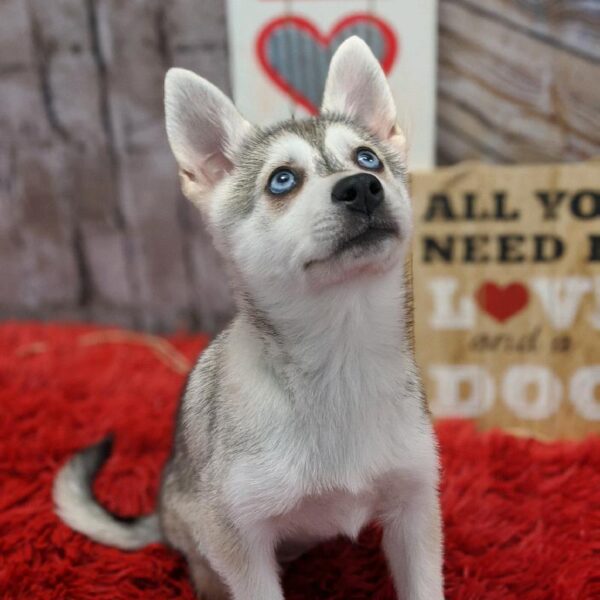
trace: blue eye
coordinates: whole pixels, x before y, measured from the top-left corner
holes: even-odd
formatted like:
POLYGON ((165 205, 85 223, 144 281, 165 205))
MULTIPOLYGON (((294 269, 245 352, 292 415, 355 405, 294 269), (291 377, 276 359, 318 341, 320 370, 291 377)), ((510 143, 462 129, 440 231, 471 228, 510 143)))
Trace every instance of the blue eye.
POLYGON ((274 194, 279 195, 287 193, 296 187, 297 183, 297 177, 290 169, 279 169, 273 173, 269 181, 268 186, 269 191, 274 194))
POLYGON ((356 156, 356 160, 359 166, 366 169, 373 170, 377 170, 381 168, 382 164, 380 160, 376 154, 372 151, 366 148, 358 149, 356 156))

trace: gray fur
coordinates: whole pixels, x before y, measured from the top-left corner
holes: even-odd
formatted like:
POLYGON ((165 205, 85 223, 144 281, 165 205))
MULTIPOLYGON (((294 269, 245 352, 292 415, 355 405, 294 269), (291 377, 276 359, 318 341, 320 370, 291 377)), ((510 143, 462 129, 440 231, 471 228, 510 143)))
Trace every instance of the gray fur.
POLYGON ((328 127, 333 124, 342 124, 354 131, 382 156, 394 176, 406 181, 406 166, 395 153, 391 151, 358 122, 344 115, 334 114, 325 114, 305 119, 290 119, 265 128, 255 128, 244 141, 234 160, 235 169, 233 173, 234 191, 230 204, 232 219, 242 219, 251 213, 257 199, 257 175, 260 171, 272 143, 282 136, 289 133, 294 134, 311 144, 317 151, 320 158, 318 165, 318 175, 325 177, 343 170, 343 165, 325 148, 325 137, 328 127))

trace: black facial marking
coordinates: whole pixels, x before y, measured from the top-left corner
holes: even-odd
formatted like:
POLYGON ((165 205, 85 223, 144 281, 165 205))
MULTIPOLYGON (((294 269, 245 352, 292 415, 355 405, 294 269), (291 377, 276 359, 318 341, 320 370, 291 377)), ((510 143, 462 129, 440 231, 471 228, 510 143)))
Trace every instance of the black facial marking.
POLYGON ((114 442, 114 435, 110 432, 103 440, 96 444, 85 449, 78 455, 83 467, 84 478, 87 485, 91 488, 94 480, 104 464, 111 455, 114 442))
POLYGON ((271 338, 275 340, 279 340, 279 335, 275 327, 264 311, 259 308, 249 292, 245 291, 239 293, 237 300, 240 312, 244 314, 249 323, 254 326, 260 335, 267 338, 271 338))
POLYGON ((319 147, 320 158, 317 162, 317 174, 320 176, 327 176, 343 170, 343 163, 338 160, 330 153, 326 149, 324 146, 319 147))
POLYGON ((245 141, 234 160, 234 193, 231 199, 233 215, 241 219, 251 213, 262 190, 257 184, 257 179, 272 142, 284 134, 294 134, 305 140, 318 151, 317 173, 321 176, 326 176, 343 170, 344 165, 325 148, 326 133, 329 126, 335 124, 342 124, 355 131, 366 144, 375 151, 388 167, 393 176, 406 180, 406 167, 396 153, 362 126, 347 116, 338 114, 327 114, 300 120, 290 119, 266 128, 256 128, 245 141))

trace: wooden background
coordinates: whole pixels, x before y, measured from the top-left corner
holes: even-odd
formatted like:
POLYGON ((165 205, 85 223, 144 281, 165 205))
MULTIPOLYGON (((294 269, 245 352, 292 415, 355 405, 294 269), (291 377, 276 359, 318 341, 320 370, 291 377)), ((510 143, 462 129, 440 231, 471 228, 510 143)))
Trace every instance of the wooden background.
MULTIPOLYGON (((158 331, 186 328, 218 329, 233 309, 221 268, 197 214, 181 197, 163 126, 162 83, 165 70, 173 65, 194 69, 228 92, 229 88, 224 0, 0 0, 0 318, 86 319, 158 331)), ((440 35, 438 117, 438 155, 441 165, 472 158, 504 163, 582 160, 600 154, 600 3, 596 0, 440 0, 440 35)))

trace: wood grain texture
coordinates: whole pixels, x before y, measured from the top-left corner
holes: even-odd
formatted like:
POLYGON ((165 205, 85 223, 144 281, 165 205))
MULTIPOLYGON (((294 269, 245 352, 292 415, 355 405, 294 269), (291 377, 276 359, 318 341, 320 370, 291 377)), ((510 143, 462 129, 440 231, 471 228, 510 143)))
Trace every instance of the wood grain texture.
POLYGON ((600 89, 596 82, 600 79, 600 57, 598 53, 600 34, 600 4, 582 1, 564 2, 556 0, 535 1, 531 0, 440 0, 440 13, 438 120, 438 159, 443 164, 474 158, 503 163, 570 161, 582 160, 600 154, 600 89))
POLYGON ((231 313, 231 299, 220 264, 199 218, 179 193, 176 169, 164 135, 162 92, 164 73, 171 65, 186 66, 204 74, 227 91, 228 83, 224 9, 220 1, 175 0, 170 2, 113 0, 3 0, 0 9, 0 316, 89 319, 160 331, 184 328, 218 329, 231 313))
MULTIPOLYGON (((232 304, 222 267, 197 212, 180 196, 174 163, 163 132, 162 81, 167 67, 180 66, 196 70, 228 93, 229 82, 224 0, 0 0, 0 317, 33 317, 93 320, 158 331, 189 327, 217 331, 231 314, 232 304)), ((600 4, 592 0, 440 0, 440 39, 438 111, 438 157, 442 164, 473 158, 506 163, 585 159, 600 154, 600 4)))

